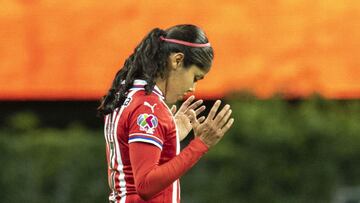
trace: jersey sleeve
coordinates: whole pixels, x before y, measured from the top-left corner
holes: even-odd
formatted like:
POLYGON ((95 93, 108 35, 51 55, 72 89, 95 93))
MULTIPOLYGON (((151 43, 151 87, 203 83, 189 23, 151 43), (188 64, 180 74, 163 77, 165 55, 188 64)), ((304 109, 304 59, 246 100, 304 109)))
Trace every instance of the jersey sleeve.
POLYGON ((208 151, 208 147, 198 138, 196 138, 190 142, 189 145, 176 156, 169 161, 159 166, 159 160, 161 152, 152 146, 141 143, 135 143, 129 146, 130 156, 135 181, 136 189, 140 197, 145 200, 149 200, 167 187, 171 185, 174 181, 178 179, 185 173, 208 151))
POLYGON ((169 119, 166 118, 166 114, 165 110, 158 100, 152 99, 151 101, 150 99, 142 102, 131 112, 129 120, 129 136, 128 143, 140 142, 147 143, 154 145, 161 150, 165 139, 166 131, 168 125, 167 123, 169 119))

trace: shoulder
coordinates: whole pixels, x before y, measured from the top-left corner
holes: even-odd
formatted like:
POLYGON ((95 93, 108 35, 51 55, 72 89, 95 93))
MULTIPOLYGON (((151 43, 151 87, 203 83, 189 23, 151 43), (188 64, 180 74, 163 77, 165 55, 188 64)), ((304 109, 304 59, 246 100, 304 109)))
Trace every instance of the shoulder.
POLYGON ((128 109, 130 114, 132 113, 139 112, 149 113, 163 117, 166 117, 171 116, 170 111, 167 106, 164 102, 160 97, 160 96, 154 93, 148 94, 143 90, 137 90, 139 91, 129 93, 129 94, 124 103, 125 108, 128 109))
POLYGON ((163 139, 164 141, 168 132, 172 127, 172 116, 170 111, 166 105, 158 95, 154 93, 148 95, 145 91, 141 90, 136 92, 129 96, 129 103, 124 103, 125 107, 126 117, 126 124, 130 130, 129 131, 129 137, 131 137, 131 142, 139 141, 140 137, 138 136, 142 136, 141 140, 142 139, 150 140, 154 138, 154 136, 160 140, 162 146, 163 139))

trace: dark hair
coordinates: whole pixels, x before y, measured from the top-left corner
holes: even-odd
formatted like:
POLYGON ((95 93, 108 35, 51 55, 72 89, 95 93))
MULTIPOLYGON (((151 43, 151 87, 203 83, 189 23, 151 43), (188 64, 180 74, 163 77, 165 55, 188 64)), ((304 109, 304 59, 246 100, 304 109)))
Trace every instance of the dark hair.
POLYGON ((204 70, 208 70, 211 66, 213 58, 213 51, 212 47, 207 47, 197 48, 173 43, 165 42, 160 39, 160 36, 167 38, 175 39, 193 43, 205 44, 209 42, 203 31, 195 25, 186 24, 184 25, 177 25, 166 30, 162 30, 158 28, 153 29, 140 43, 126 60, 123 67, 117 72, 111 87, 106 95, 102 97, 100 106, 98 108, 98 114, 105 115, 112 112, 113 110, 122 105, 126 98, 127 92, 132 86, 135 79, 142 79, 146 81, 145 91, 149 94, 151 93, 155 85, 155 80, 159 77, 163 78, 167 77, 168 72, 167 67, 167 60, 170 54, 180 52, 184 54, 184 67, 188 67, 191 65, 195 65, 204 70))

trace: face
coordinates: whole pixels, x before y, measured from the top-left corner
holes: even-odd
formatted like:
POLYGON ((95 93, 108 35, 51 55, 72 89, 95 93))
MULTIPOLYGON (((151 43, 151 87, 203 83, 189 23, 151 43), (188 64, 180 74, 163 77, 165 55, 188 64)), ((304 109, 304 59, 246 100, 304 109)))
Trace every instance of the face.
POLYGON ((199 68, 198 66, 194 65, 185 68, 182 63, 183 55, 181 52, 179 56, 170 55, 170 61, 172 56, 173 56, 171 63, 169 63, 170 69, 167 82, 166 101, 169 103, 174 103, 179 100, 182 100, 185 95, 191 92, 194 92, 196 85, 199 80, 203 79, 207 72, 199 68))

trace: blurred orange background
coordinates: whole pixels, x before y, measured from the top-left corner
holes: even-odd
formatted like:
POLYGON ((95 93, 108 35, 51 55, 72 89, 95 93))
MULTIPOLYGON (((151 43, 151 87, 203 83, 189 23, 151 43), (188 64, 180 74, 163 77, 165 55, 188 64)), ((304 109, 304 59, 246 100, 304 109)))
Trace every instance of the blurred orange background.
POLYGON ((105 94, 113 79, 114 75, 144 36, 154 27, 166 28, 178 24, 189 23, 198 25, 205 30, 215 50, 215 57, 212 70, 197 86, 197 96, 207 98, 220 97, 230 92, 243 90, 251 91, 261 98, 266 98, 276 93, 282 93, 288 96, 305 97, 316 92, 328 98, 360 98, 360 2, 355 0, 320 0, 310 1, 306 0, 238 1, 207 1, 203 0, 195 1, 188 0, 180 1, 146 1, 114 0, 96 1, 80 0, 76 1, 64 0, 60 1, 44 0, 5 0, 0 7, 0 99, 4 100, 11 99, 96 99, 105 94))

